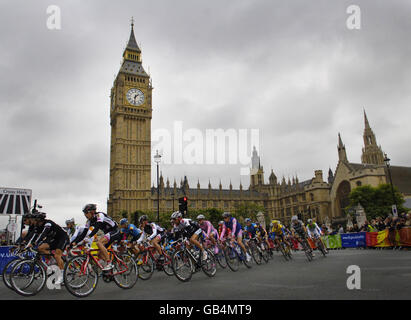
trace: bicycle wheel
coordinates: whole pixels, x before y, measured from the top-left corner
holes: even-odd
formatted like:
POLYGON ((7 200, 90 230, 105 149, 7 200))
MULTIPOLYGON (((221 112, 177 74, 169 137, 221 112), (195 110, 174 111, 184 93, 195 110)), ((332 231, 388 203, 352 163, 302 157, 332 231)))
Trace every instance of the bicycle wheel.
POLYGON ((117 286, 123 289, 129 289, 133 287, 136 283, 138 279, 138 270, 137 265, 132 256, 126 253, 119 255, 120 260, 116 258, 113 262, 113 279, 117 286))
POLYGON ((186 282, 190 280, 192 276, 192 271, 194 267, 193 263, 188 254, 185 250, 177 250, 173 255, 172 259, 173 263, 173 267, 174 273, 177 279, 183 282, 186 282))
POLYGON ((251 243, 249 244, 251 255, 253 259, 257 265, 261 265, 262 261, 262 254, 261 256, 260 252, 256 246, 256 244, 255 243, 251 243))
POLYGON ((12 290, 14 290, 14 289, 11 284, 10 279, 10 275, 13 268, 16 263, 21 260, 19 257, 8 262, 4 268, 2 273, 3 281, 6 287, 12 290))
POLYGON ((250 256, 250 260, 248 262, 246 252, 248 251, 245 251, 240 247, 241 248, 242 258, 244 264, 247 268, 251 268, 252 267, 251 260, 251 256, 249 252, 248 252, 250 256))
POLYGON ((10 276, 10 283, 15 291, 19 294, 23 296, 32 296, 36 294, 42 290, 46 282, 47 276, 46 271, 43 267, 40 262, 32 259, 23 259, 16 263, 11 271, 10 276))
POLYGON ((172 258, 168 254, 164 254, 164 258, 163 271, 164 271, 166 275, 170 276, 174 275, 173 265, 172 262, 172 258))
POLYGON ((318 240, 318 246, 320 250, 324 257, 326 256, 326 252, 323 244, 322 241, 318 240))
POLYGON ((313 258, 312 254, 311 249, 308 244, 306 240, 303 240, 301 243, 306 256, 308 261, 311 262, 313 258))
POLYGON ((99 278, 97 273, 94 267, 89 263, 88 263, 86 268, 86 256, 77 256, 70 259, 66 264, 64 270, 64 282, 65 286, 70 293, 75 296, 80 298, 89 296, 96 288, 99 278))
POLYGON ((231 270, 235 272, 238 271, 239 265, 239 261, 236 251, 235 253, 235 249, 230 246, 226 246, 226 247, 224 250, 224 254, 227 264, 231 270))
POLYGON ((205 274, 210 277, 212 277, 216 274, 217 268, 217 264, 216 259, 214 255, 211 251, 212 250, 206 249, 207 259, 202 261, 202 269, 205 274))
POLYGON ((149 254, 147 250, 145 252, 139 255, 138 255, 137 259, 138 273, 139 278, 143 280, 147 280, 151 278, 153 274, 154 270, 154 262, 152 258, 149 254), (139 259, 143 263, 139 264, 139 259))
POLYGON ((279 246, 279 248, 285 260, 288 261, 289 259, 287 254, 285 250, 285 245, 282 241, 279 246))
POLYGON ((265 242, 262 242, 260 245, 261 255, 263 259, 267 264, 269 260, 269 254, 267 246, 265 242))
POLYGON ((225 269, 227 266, 227 261, 226 261, 224 253, 222 248, 219 244, 217 247, 218 248, 218 252, 219 253, 215 254, 215 259, 216 257, 217 262, 221 268, 225 269))
POLYGON ((285 246, 287 255, 289 258, 290 261, 292 258, 292 250, 290 246, 288 245, 286 245, 286 248, 285 246))

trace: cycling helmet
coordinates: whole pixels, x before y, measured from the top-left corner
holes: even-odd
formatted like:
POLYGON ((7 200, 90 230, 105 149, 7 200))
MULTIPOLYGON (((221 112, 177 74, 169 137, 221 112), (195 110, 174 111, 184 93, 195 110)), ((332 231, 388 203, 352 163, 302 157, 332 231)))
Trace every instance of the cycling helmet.
POLYGON ((92 210, 96 210, 97 208, 96 204, 86 204, 83 208, 83 213, 87 213, 92 210))
POLYGON ((199 215, 198 215, 196 219, 199 220, 205 220, 205 216, 201 214, 199 215))
POLYGON ((272 224, 275 225, 275 224, 279 224, 279 221, 277 220, 272 220, 272 224))
POLYGON ((36 219, 40 219, 41 220, 45 219, 46 215, 47 214, 42 212, 39 212, 32 214, 32 218, 36 219))
POLYGON ((294 215, 291 220, 292 221, 297 221, 298 219, 298 217, 294 215))
POLYGON ((223 225, 224 223, 224 221, 219 221, 218 225, 223 225))
POLYGON ((247 222, 251 222, 251 219, 250 218, 246 218, 245 220, 246 224, 247 222))
POLYGON ((177 219, 182 217, 182 216, 181 212, 177 211, 175 212, 171 215, 171 219, 177 219))
POLYGON ((142 215, 139 219, 139 223, 142 224, 144 220, 145 221, 148 221, 148 216, 146 215, 142 215))
POLYGON ((228 212, 224 212, 222 216, 224 218, 231 217, 231 214, 228 212))
POLYGON ((65 221, 66 225, 69 224, 74 224, 75 223, 74 218, 72 218, 70 219, 65 221))
POLYGON ((308 219, 307 222, 308 224, 312 224, 313 223, 312 219, 308 219))
POLYGON ((124 218, 120 220, 119 224, 122 225, 128 224, 128 220, 125 218, 124 218))

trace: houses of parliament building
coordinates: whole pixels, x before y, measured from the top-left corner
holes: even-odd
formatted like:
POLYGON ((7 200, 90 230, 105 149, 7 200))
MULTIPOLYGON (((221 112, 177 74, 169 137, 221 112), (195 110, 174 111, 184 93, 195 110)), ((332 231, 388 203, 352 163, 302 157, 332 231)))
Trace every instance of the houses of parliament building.
MULTIPOLYGON (((173 208, 178 208, 178 198, 184 195, 188 198, 189 210, 215 208, 233 212, 239 204, 252 203, 262 206, 270 217, 289 222, 293 215, 303 213, 305 218, 314 217, 320 222, 329 221, 337 221, 345 217, 344 209, 348 204, 348 195, 353 188, 363 185, 377 186, 382 183, 389 183, 387 167, 384 162, 384 154, 377 142, 364 110, 364 147, 362 151, 361 163, 350 162, 347 156, 345 146, 339 133, 337 148, 339 159, 335 171, 329 169, 326 179, 321 170, 315 170, 312 179, 301 181, 296 176, 286 181, 284 177, 280 181, 272 170, 266 182, 264 169, 260 164, 260 158, 254 148, 252 158, 252 166, 250 170, 250 185, 245 188, 240 184, 239 189, 234 189, 230 182, 229 189, 223 189, 221 184, 214 189, 209 182, 207 188, 202 188, 199 183, 191 187, 186 176, 177 184, 174 180, 172 184, 161 176, 159 184, 160 212, 172 212, 173 208)), ((110 157, 110 179, 108 204, 108 215, 118 219, 123 211, 127 211, 130 217, 134 211, 157 212, 157 188, 151 186, 151 139, 152 93, 153 89, 150 76, 143 69, 141 51, 134 36, 134 27, 132 22, 130 37, 123 54, 123 62, 111 88, 110 118, 111 132, 110 157)), ((411 197, 411 167, 390 166, 393 183, 403 194, 406 199, 411 197)))

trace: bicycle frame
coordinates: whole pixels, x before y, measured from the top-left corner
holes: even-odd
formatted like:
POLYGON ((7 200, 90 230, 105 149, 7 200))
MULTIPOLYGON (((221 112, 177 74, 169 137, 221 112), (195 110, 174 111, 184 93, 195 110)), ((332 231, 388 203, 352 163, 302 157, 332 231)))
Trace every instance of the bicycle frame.
MULTIPOLYGON (((99 249, 93 249, 95 248, 86 250, 86 259, 83 263, 81 267, 81 274, 85 275, 88 266, 90 262, 95 263, 101 270, 104 268, 93 253, 95 253, 99 251, 99 249)), ((117 256, 116 252, 112 249, 108 249, 109 254, 110 258, 112 261, 116 260, 120 262, 126 269, 115 273, 110 274, 112 275, 118 275, 124 273, 128 271, 128 267, 124 262, 124 261, 117 256)))

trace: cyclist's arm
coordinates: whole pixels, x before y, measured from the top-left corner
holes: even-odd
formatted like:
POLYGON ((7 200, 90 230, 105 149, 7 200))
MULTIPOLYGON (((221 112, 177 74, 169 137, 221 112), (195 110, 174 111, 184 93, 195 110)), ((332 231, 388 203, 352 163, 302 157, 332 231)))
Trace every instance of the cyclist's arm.
POLYGON ((231 234, 232 234, 233 237, 235 237, 235 233, 237 226, 237 221, 234 217, 233 219, 233 226, 232 230, 233 229, 231 234))
POLYGON ((222 241, 225 235, 226 229, 226 227, 224 223, 223 225, 220 236, 220 240, 222 241))
POLYGON ((51 225, 48 221, 44 226, 42 231, 38 237, 34 242, 34 245, 38 245, 37 246, 41 245, 44 241, 44 240, 50 232, 51 230, 51 225))
POLYGON ((157 235, 157 226, 155 226, 151 225, 153 232, 151 236, 149 237, 148 238, 149 241, 153 240, 157 235))
POLYGON ((89 231, 90 230, 86 228, 80 229, 81 228, 77 229, 73 235, 70 240, 70 244, 74 243, 78 243, 82 241, 86 236, 89 231))

